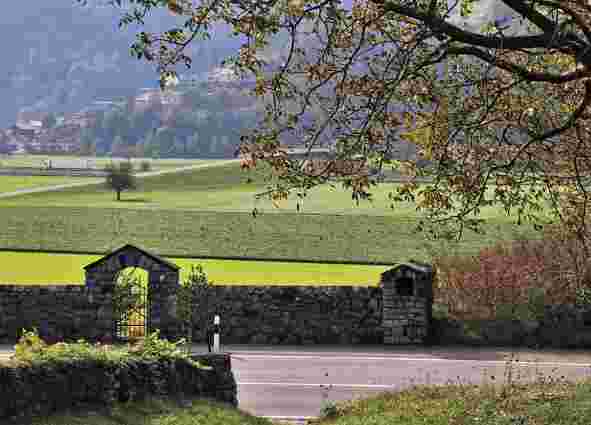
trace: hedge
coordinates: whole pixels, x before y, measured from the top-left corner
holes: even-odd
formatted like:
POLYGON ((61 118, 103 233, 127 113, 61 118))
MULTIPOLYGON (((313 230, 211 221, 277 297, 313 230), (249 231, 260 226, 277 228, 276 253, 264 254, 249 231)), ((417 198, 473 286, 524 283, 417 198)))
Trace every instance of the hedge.
POLYGON ((236 385, 231 369, 229 355, 203 355, 190 358, 149 358, 141 357, 122 360, 103 360, 92 358, 65 359, 27 363, 12 361, 0 365, 0 419, 14 419, 36 416, 44 416, 76 407, 88 405, 108 406, 115 402, 122 402, 138 400, 153 396, 158 397, 188 397, 209 398, 237 406, 236 385), (202 364, 213 366, 205 368, 200 367, 195 360, 202 364))

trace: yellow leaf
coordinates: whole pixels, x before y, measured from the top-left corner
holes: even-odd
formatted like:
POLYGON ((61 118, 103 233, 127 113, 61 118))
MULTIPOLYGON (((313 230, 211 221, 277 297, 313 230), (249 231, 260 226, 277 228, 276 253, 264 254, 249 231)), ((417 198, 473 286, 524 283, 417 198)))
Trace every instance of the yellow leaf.
POLYGON ((181 6, 179 5, 178 0, 168 0, 168 1, 167 5, 169 10, 174 14, 176 14, 181 15, 183 12, 183 10, 181 6))
POLYGON ((574 113, 577 108, 576 106, 572 105, 561 104, 560 107, 560 111, 564 113, 574 113))
POLYGON ((432 155, 433 141, 433 134, 431 128, 428 126, 426 126, 407 132, 400 134, 400 137, 405 140, 423 148, 423 157, 426 159, 431 159, 432 155))
POLYGON ((407 130, 411 130, 413 127, 413 114, 409 112, 403 112, 403 122, 404 126, 407 130))

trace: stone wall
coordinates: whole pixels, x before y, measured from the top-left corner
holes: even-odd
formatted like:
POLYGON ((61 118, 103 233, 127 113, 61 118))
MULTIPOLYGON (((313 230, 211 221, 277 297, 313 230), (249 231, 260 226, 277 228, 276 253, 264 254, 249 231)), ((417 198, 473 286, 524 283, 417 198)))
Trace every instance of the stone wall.
POLYGON ((104 293, 100 288, 90 289, 83 286, 26 286, 0 285, 0 341, 4 343, 11 343, 15 342, 23 328, 29 329, 33 327, 37 328, 41 336, 50 341, 55 340, 71 340, 81 338, 92 340, 108 339, 112 337, 113 320, 112 315, 112 294, 108 292, 104 293))
POLYGON ((128 267, 139 267, 148 272, 149 307, 148 333, 158 328, 162 337, 174 340, 181 336, 176 316, 176 294, 179 284, 179 269, 176 265, 132 245, 127 244, 85 267, 85 286, 71 285, 65 286, 28 286, 0 285, 0 341, 12 343, 17 340, 22 329, 37 328, 41 337, 49 341, 69 340, 83 338, 91 341, 102 340, 111 341, 116 337, 113 298, 118 272, 128 267))
POLYGON ((230 354, 225 354, 210 353, 206 354, 200 354, 191 356, 192 359, 202 364, 213 368, 213 373, 207 385, 203 390, 202 397, 209 397, 221 402, 230 404, 235 407, 238 407, 237 386, 234 375, 232 371, 231 358, 230 354))
MULTIPOLYGON (((396 267, 382 274, 380 286, 209 286, 197 289, 194 299, 193 338, 195 342, 206 342, 206 332, 216 314, 222 317, 221 337, 225 344, 394 344, 425 343, 429 334, 432 293, 432 272, 429 266, 412 263, 396 267)), ((0 286, 0 340, 16 341, 22 328, 37 328, 41 336, 49 340, 65 340, 83 338, 89 340, 122 338, 127 334, 117 331, 112 299, 119 271, 129 267, 138 267, 148 272, 148 333, 158 328, 162 337, 175 340, 184 335, 177 313, 177 293, 179 286, 179 269, 176 265, 132 245, 126 245, 85 267, 85 286, 24 287, 0 286)))
POLYGON ((221 340, 223 344, 283 344, 287 345, 310 344, 381 344, 383 340, 382 329, 382 291, 380 287, 343 287, 337 286, 323 287, 301 286, 211 286, 196 294, 195 301, 193 339, 201 343, 206 340, 206 326, 212 324, 214 315, 218 313, 221 317, 221 340))
POLYGON ((544 348, 591 348, 591 312, 571 305, 547 305, 542 316, 534 320, 487 319, 473 319, 455 320, 448 317, 438 317, 433 320, 432 333, 432 343, 442 345, 459 344, 477 346, 522 346, 544 348))
MULTIPOLYGON (((409 296, 400 296, 388 298, 385 295, 384 304, 383 322, 384 334, 384 344, 401 344, 424 343, 428 335, 428 300, 424 298, 409 296)), ((384 294, 387 295, 387 289, 384 289, 384 294)))

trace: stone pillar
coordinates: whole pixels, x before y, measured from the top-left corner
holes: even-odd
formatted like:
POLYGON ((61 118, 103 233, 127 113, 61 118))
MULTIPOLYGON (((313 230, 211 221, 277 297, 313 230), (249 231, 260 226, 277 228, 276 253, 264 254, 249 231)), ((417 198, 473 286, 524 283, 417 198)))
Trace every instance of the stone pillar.
POLYGON ((117 271, 114 271, 106 265, 93 271, 86 272, 85 284, 88 291, 88 299, 89 303, 99 304, 97 311, 94 334, 98 340, 114 340, 116 333, 116 319, 114 311, 113 298, 116 282, 117 271))
POLYGON ((148 332, 152 332, 156 329, 160 329, 160 336, 164 338, 174 340, 180 336, 180 322, 177 316, 177 292, 179 285, 179 275, 178 271, 168 271, 158 268, 149 272, 149 296, 150 302, 149 315, 148 332))
POLYGON ((410 263, 401 265, 382 274, 381 284, 383 297, 382 308, 382 323, 384 334, 384 344, 413 344, 426 343, 430 334, 433 274, 430 266, 410 263), (411 294, 407 294, 408 287, 402 293, 400 282, 407 284, 412 280, 412 289, 411 294))

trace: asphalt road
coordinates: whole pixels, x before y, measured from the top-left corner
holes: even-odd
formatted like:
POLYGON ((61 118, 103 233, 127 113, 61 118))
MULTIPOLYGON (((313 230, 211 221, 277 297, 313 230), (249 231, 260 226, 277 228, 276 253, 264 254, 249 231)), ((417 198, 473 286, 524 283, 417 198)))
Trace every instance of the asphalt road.
MULTIPOLYGON (((55 191, 69 188, 78 187, 89 186, 98 184, 102 184, 105 180, 104 178, 94 178, 88 177, 85 182, 72 183, 50 186, 46 186, 31 188, 17 190, 12 192, 0 193, 0 198, 7 198, 27 194, 44 192, 55 191)), ((135 174, 136 178, 142 178, 161 175, 165 174, 176 173, 183 171, 217 166, 240 161, 233 158, 233 160, 222 161, 211 163, 199 164, 176 168, 157 171, 144 172, 135 174)))
MULTIPOLYGON (((432 348, 379 346, 369 347, 315 346, 295 347, 243 346, 223 346, 222 350, 231 354, 233 372, 238 385, 239 408, 254 415, 288 419, 294 421, 298 418, 318 416, 323 399, 338 401, 368 396, 385 391, 399 390, 417 384, 444 384, 450 382, 481 383, 493 376, 498 384, 504 382, 504 371, 512 350, 499 348, 437 347, 432 348)), ((523 350, 517 354, 519 360, 514 367, 516 379, 532 380, 538 372, 548 376, 564 376, 571 381, 591 376, 591 352, 575 350, 551 351, 533 351, 523 350)), ((12 354, 12 345, 0 346, 0 359, 6 358, 12 354)), ((204 346, 194 345, 193 352, 208 351, 204 346)))
MULTIPOLYGON (((319 415, 322 402, 325 398, 335 401, 348 400, 382 392, 402 389, 417 384, 445 384, 450 382, 481 383, 493 376, 496 382, 503 383, 506 360, 493 360, 490 352, 478 358, 478 351, 469 360, 461 353, 454 359, 453 353, 448 353, 444 358, 440 355, 422 351, 385 353, 375 352, 345 352, 336 350, 323 352, 232 352, 232 366, 238 385, 239 408, 255 415, 275 417, 310 417, 319 415)), ((534 362, 519 361, 515 367, 523 380, 534 379, 537 370, 545 375, 559 376, 563 375, 572 381, 591 375, 591 356, 586 364, 579 359, 572 362, 555 360, 534 362)))

